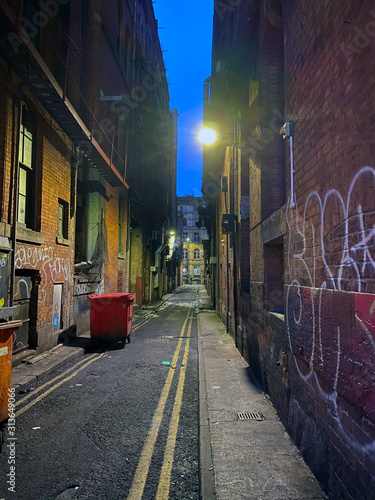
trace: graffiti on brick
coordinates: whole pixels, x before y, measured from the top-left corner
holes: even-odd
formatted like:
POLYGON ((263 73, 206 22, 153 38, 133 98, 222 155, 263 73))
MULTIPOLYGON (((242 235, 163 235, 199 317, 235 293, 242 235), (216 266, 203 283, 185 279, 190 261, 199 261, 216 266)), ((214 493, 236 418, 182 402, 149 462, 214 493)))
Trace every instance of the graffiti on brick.
POLYGON ((8 306, 8 292, 9 270, 9 253, 3 253, 0 257, 0 308, 8 306))
POLYGON ((71 272, 71 268, 69 259, 54 256, 54 252, 52 247, 26 247, 22 246, 17 248, 15 256, 15 269, 28 268, 39 269, 42 278, 38 301, 42 303, 44 302, 47 296, 46 286, 49 280, 53 282, 61 280, 68 281, 70 278, 71 272))
POLYGON ((365 166, 354 176, 345 197, 337 189, 330 189, 323 198, 316 190, 308 195, 302 214, 289 212, 287 220, 289 229, 288 252, 288 269, 290 281, 287 291, 286 323, 290 349, 293 355, 294 364, 301 379, 308 384, 317 397, 322 399, 330 410, 327 414, 334 418, 350 446, 360 448, 375 455, 375 443, 372 437, 362 434, 360 439, 346 423, 349 419, 347 412, 349 407, 358 408, 365 419, 375 422, 375 294, 375 197, 369 195, 375 187, 375 169, 365 166), (348 407, 343 407, 343 400, 348 407))
POLYGON ((374 287, 375 283, 375 198, 372 193, 375 186, 375 169, 371 167, 363 167, 354 177, 345 196, 335 189, 330 189, 322 199, 320 194, 316 191, 311 192, 307 197, 304 207, 302 221, 298 215, 293 227, 293 221, 288 213, 287 222, 289 230, 288 255, 290 276, 298 275, 298 279, 303 278, 304 284, 314 287, 328 288, 341 291, 367 292, 366 287, 374 287), (316 214, 314 218, 310 217, 311 212, 316 214))

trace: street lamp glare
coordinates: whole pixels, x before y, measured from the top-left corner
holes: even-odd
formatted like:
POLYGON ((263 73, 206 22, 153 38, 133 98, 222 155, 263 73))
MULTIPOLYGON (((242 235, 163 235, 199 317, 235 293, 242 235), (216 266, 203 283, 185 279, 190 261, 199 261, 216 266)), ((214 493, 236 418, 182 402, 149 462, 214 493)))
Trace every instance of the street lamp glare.
POLYGON ((217 134, 213 129, 207 128, 202 128, 199 133, 198 136, 201 143, 205 145, 209 145, 213 144, 216 140, 217 138, 217 134))

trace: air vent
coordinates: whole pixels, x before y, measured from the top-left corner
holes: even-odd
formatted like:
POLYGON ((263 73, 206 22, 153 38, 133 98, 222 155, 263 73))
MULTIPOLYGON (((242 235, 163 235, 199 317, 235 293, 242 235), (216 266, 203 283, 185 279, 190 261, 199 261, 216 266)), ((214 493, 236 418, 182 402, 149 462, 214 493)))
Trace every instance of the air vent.
POLYGON ((240 420, 251 420, 262 421, 264 420, 264 416, 261 413, 257 412, 241 412, 237 413, 237 419, 240 420))

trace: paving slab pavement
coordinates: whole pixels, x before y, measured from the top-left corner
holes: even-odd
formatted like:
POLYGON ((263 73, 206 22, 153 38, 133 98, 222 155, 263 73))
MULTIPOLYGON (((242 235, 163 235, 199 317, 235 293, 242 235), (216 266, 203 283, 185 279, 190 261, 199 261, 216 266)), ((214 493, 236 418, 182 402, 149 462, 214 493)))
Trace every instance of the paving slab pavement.
POLYGON ((214 312, 205 310, 198 313, 200 396, 200 452, 201 497, 205 500, 215 499, 220 500, 322 500, 328 498, 290 439, 272 404, 253 379, 248 365, 237 350, 231 337, 226 332, 224 326, 214 312), (237 412, 260 413, 264 420, 238 420, 237 412))

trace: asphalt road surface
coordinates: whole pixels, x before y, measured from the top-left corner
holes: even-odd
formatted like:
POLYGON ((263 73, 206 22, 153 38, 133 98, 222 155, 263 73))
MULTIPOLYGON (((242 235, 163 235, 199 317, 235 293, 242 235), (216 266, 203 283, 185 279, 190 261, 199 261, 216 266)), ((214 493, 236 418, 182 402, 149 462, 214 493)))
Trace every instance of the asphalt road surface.
POLYGON ((146 310, 134 324, 130 344, 117 344, 106 347, 97 346, 70 365, 66 365, 26 393, 18 396, 16 411, 15 449, 11 457, 15 459, 14 469, 15 493, 8 490, 10 486, 10 450, 5 448, 0 457, 0 499, 60 500, 79 499, 91 500, 148 499, 198 499, 198 384, 197 361, 197 300, 198 286, 188 286, 183 288, 157 310, 146 310))

